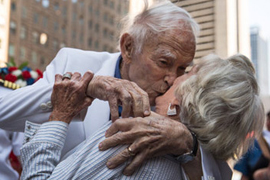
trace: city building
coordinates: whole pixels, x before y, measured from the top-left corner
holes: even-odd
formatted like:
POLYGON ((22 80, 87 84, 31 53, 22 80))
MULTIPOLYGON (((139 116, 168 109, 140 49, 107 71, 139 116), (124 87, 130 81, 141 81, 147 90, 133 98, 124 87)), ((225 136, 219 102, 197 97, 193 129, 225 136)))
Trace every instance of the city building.
POLYGON ((8 54, 9 30, 9 21, 10 9, 10 5, 9 1, 0 0, 0 67, 1 67, 5 66, 5 62, 7 61, 8 54))
MULTIPOLYGON (((13 57, 17 63, 28 61, 31 67, 38 67, 44 70, 45 66, 51 61, 61 47, 73 47, 88 50, 115 52, 118 33, 118 22, 128 11, 135 12, 139 10, 140 0, 102 0, 98 1, 92 0, 33 0, 29 1, 19 0, 0 0, 0 8, 5 10, 0 12, 0 31, 5 33, 1 33, 0 40, 0 66, 10 58, 13 57), (8 37, 7 41, 4 37, 8 37)), ((200 25, 201 32, 198 38, 197 49, 194 59, 198 59, 210 53, 215 53, 224 58, 237 53, 242 53, 250 58, 249 31, 247 23, 244 19, 247 14, 247 6, 244 0, 171 0, 177 5, 182 7, 188 11, 200 25)))
POLYGON ((214 53, 218 55, 223 58, 233 55, 237 53, 241 53, 250 58, 249 31, 249 27, 246 20, 248 8, 247 4, 245 0, 181 0, 171 0, 179 6, 187 10, 198 23, 199 23, 201 31, 197 41, 197 48, 195 56, 195 59, 198 59, 210 53, 214 53))
POLYGON ((17 64, 28 61, 30 67, 44 70, 47 65, 54 57, 61 47, 72 47, 85 50, 104 51, 115 52, 118 34, 119 20, 128 12, 129 2, 125 0, 44 0, 33 0, 29 1, 21 0, 0 0, 0 30, 1 34, 0 38, 0 66, 3 67, 3 63, 12 57, 17 64))
POLYGON ((257 27, 251 27, 250 30, 250 35, 251 55, 251 59, 254 65, 256 70, 256 74, 260 88, 260 91, 261 95, 269 95, 269 74, 268 55, 268 45, 267 40, 263 37, 262 37, 260 33, 260 29, 257 27))

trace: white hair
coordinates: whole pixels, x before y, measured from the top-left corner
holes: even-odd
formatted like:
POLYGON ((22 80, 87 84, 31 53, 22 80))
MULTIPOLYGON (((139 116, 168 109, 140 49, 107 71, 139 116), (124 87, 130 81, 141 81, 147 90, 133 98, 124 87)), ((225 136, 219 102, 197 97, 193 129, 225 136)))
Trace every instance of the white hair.
POLYGON ((190 130, 197 134, 198 140, 202 147, 212 153, 215 158, 226 160, 242 154, 247 150, 254 138, 247 138, 247 134, 260 134, 263 128, 264 120, 264 111, 262 103, 259 97, 259 88, 254 75, 255 70, 248 58, 242 55, 236 55, 224 60, 216 56, 212 55, 205 58, 198 62, 198 72, 183 83, 176 89, 175 93, 176 97, 182 99, 180 106, 181 106, 180 119, 190 130))
POLYGON ((144 0, 144 4, 145 4, 144 8, 142 12, 135 16, 131 16, 131 14, 127 15, 123 20, 123 26, 120 35, 119 41, 124 33, 130 34, 134 39, 136 46, 136 52, 141 52, 143 45, 150 35, 157 35, 168 30, 176 29, 180 29, 183 31, 192 31, 195 38, 199 33, 199 26, 186 10, 182 8, 175 5, 169 1, 165 0, 157 2, 150 7, 147 1, 148 0, 144 0))

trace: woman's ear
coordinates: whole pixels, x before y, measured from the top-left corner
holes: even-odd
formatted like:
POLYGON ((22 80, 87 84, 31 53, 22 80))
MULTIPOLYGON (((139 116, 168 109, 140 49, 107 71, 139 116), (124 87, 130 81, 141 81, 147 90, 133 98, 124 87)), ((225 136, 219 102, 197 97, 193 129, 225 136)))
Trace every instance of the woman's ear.
POLYGON ((132 37, 127 33, 126 33, 122 35, 120 40, 120 44, 121 54, 123 59, 126 63, 130 63, 132 59, 132 55, 134 48, 134 42, 132 37))

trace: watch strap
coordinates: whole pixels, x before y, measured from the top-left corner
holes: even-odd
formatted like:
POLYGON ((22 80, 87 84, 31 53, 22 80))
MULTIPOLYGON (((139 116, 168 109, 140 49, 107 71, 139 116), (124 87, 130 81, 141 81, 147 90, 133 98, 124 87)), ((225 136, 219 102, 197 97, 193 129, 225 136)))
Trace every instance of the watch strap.
POLYGON ((190 131, 191 134, 193 138, 193 149, 189 152, 183 154, 179 156, 176 156, 175 159, 181 163, 184 164, 194 159, 194 156, 195 158, 198 150, 198 142, 196 134, 194 132, 190 131))

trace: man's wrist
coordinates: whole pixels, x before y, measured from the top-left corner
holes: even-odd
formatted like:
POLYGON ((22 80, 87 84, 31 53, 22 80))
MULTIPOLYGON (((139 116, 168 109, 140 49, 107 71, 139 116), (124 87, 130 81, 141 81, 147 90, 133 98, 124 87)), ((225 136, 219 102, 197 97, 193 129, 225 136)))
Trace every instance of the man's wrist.
POLYGON ((190 151, 178 156, 174 156, 176 160, 183 164, 187 163, 187 162, 191 161, 196 157, 198 149, 198 142, 197 137, 195 133, 189 130, 191 135, 192 135, 193 146, 192 147, 191 151, 190 151))
POLYGON ((180 162, 182 164, 184 164, 188 162, 193 160, 196 157, 198 149, 198 142, 196 134, 194 132, 190 131, 190 132, 192 136, 193 142, 193 146, 192 150, 179 156, 174 156, 176 160, 180 162))

